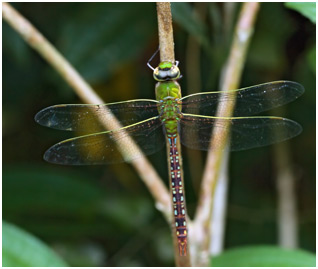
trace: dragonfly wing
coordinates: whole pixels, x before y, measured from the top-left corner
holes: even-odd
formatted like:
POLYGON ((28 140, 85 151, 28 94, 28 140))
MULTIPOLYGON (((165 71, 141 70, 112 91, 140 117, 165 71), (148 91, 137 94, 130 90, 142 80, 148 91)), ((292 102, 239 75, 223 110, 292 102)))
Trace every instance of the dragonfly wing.
POLYGON ((158 115, 157 105, 157 101, 153 100, 144 100, 134 100, 123 102, 96 105, 88 104, 77 104, 57 105, 46 108, 37 113, 34 120, 41 125, 61 130, 80 131, 84 133, 92 133, 106 131, 105 122, 113 121, 113 114, 124 125, 129 125, 158 115))
POLYGON ((298 123, 291 120, 279 117, 234 117, 222 118, 185 114, 180 122, 180 132, 181 142, 186 146, 190 148, 208 151, 219 147, 222 145, 214 142, 213 147, 215 148, 210 147, 211 136, 218 133, 218 131, 222 131, 226 128, 230 128, 230 148, 232 151, 236 151, 254 148, 268 145, 286 140, 298 135, 302 131, 302 127, 298 123))
POLYGON ((235 101, 235 107, 233 116, 246 116, 256 114, 288 103, 294 100, 304 93, 304 87, 299 83, 288 81, 277 81, 240 89, 236 90, 213 92, 206 92, 189 95, 181 98, 182 104, 182 112, 190 114, 200 114, 210 116, 215 116, 217 107, 219 105, 225 104, 227 102, 235 101))
POLYGON ((84 165, 101 164, 127 162, 142 156, 151 154, 161 149, 164 144, 163 130, 159 127, 163 125, 157 116, 152 118, 114 131, 109 131, 86 135, 66 140, 59 143, 47 150, 44 156, 45 160, 52 163, 67 165, 84 165), (131 137, 136 142, 143 151, 142 152, 135 147, 130 143, 131 137))

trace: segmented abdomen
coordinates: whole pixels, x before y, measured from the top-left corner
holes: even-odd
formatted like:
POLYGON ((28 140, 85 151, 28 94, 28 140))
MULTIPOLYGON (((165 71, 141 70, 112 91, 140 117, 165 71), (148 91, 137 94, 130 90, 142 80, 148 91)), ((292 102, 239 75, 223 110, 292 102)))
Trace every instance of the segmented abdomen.
POLYGON ((180 161, 180 156, 176 146, 178 137, 177 133, 175 134, 171 134, 167 133, 167 137, 170 145, 170 157, 171 177, 172 191, 173 211, 176 229, 177 238, 178 240, 179 252, 180 256, 186 256, 187 250, 187 233, 186 218, 185 216, 186 212, 185 203, 185 199, 182 182, 182 178, 181 173, 179 159, 180 161))

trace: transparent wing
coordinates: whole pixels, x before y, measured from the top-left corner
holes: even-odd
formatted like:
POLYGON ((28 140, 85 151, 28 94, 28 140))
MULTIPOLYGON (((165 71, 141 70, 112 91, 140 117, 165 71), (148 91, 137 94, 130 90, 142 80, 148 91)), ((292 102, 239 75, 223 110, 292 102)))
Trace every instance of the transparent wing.
POLYGON ((46 108, 37 113, 34 120, 41 125, 61 130, 80 131, 87 133, 91 133, 105 131, 105 126, 101 123, 112 119, 111 112, 124 126, 129 125, 158 115, 157 105, 157 101, 153 100, 142 99, 138 100, 133 100, 129 101, 98 105, 86 104, 75 104, 57 105, 46 108))
MULTIPOLYGON (((291 120, 279 117, 241 117, 237 118, 233 117, 225 118, 208 117, 186 114, 185 114, 180 122, 180 132, 181 142, 186 146, 190 148, 208 151, 212 134, 213 128, 218 128, 215 130, 218 130, 230 127, 231 132, 230 143, 230 148, 232 151, 236 151, 254 148, 268 145, 286 140, 298 135, 302 131, 302 127, 298 123, 291 120)), ((215 147, 221 146, 216 143, 215 147)))
POLYGON ((288 81, 278 81, 258 85, 246 88, 235 90, 220 92, 210 92, 193 94, 181 98, 182 104, 182 112, 190 114, 200 114, 210 116, 215 116, 217 105, 233 100, 236 100, 235 110, 233 116, 248 116, 280 106, 290 102, 294 100, 304 93, 304 87, 299 83, 288 81))
POLYGON ((53 146, 45 152, 44 158, 46 161, 57 164, 70 165, 83 165, 102 164, 113 163, 128 162, 143 155, 149 155, 161 149, 165 142, 162 127, 161 129, 162 124, 158 117, 154 117, 152 118, 114 131, 103 132, 77 137, 63 141, 53 146), (143 151, 143 152, 138 151, 137 149, 129 144, 130 137, 136 142, 143 151))

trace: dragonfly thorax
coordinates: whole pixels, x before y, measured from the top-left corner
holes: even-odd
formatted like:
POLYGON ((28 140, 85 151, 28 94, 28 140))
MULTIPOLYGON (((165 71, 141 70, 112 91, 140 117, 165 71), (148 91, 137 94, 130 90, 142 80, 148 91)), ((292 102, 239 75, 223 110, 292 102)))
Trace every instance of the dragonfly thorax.
POLYGON ((169 133, 173 133, 177 132, 177 124, 180 119, 181 119, 182 115, 180 108, 181 103, 178 98, 171 97, 167 97, 165 98, 159 102, 158 107, 159 114, 160 120, 164 123, 166 131, 169 133))
MULTIPOLYGON (((158 110, 160 119, 164 124, 167 133, 173 134, 177 132, 178 122, 182 116, 181 111, 181 100, 180 102, 181 95, 181 91, 180 86, 176 80, 167 80, 163 81, 159 81, 156 85, 156 98, 158 102, 158 110)), ((167 68, 168 69, 173 66, 178 67, 168 62, 163 62, 158 66, 163 70, 167 68)))
POLYGON ((180 76, 180 71, 177 65, 170 62, 161 62, 158 67, 154 69, 153 75, 154 79, 160 82, 161 81, 166 81, 175 80, 179 78, 180 76))

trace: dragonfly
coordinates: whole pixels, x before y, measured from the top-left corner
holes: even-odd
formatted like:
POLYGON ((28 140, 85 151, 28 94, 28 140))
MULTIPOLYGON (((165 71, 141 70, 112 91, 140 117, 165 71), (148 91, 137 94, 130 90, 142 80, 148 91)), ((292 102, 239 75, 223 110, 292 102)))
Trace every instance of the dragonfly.
POLYGON ((148 63, 153 72, 153 76, 156 82, 155 90, 156 94, 156 100, 148 99, 141 99, 105 104, 64 104, 47 107, 36 114, 35 121, 40 124, 54 129, 81 132, 80 136, 65 140, 54 145, 45 152, 44 159, 50 163, 66 165, 93 165, 126 162, 130 162, 139 157, 152 154, 158 151, 167 143, 169 151, 169 164, 171 176, 171 186, 173 213, 179 252, 180 256, 187 256, 187 232, 185 197, 181 169, 181 158, 177 145, 179 141, 188 148, 207 151, 216 149, 220 146, 215 142, 212 147, 210 143, 214 128, 222 129, 226 128, 231 130, 229 144, 232 151, 244 150, 268 145, 286 140, 296 136, 302 131, 302 127, 296 122, 285 118, 273 116, 250 116, 285 104, 298 98, 305 91, 301 84, 290 81, 277 81, 235 90, 195 93, 182 98, 181 90, 178 80, 181 76, 177 62, 161 62, 155 69, 148 63), (217 106, 235 100, 235 106, 232 117, 216 117, 217 106), (122 127, 107 131, 104 124, 114 116, 121 122, 122 127), (132 146, 124 149, 125 155, 120 144, 129 137, 143 150, 137 152, 132 146))

